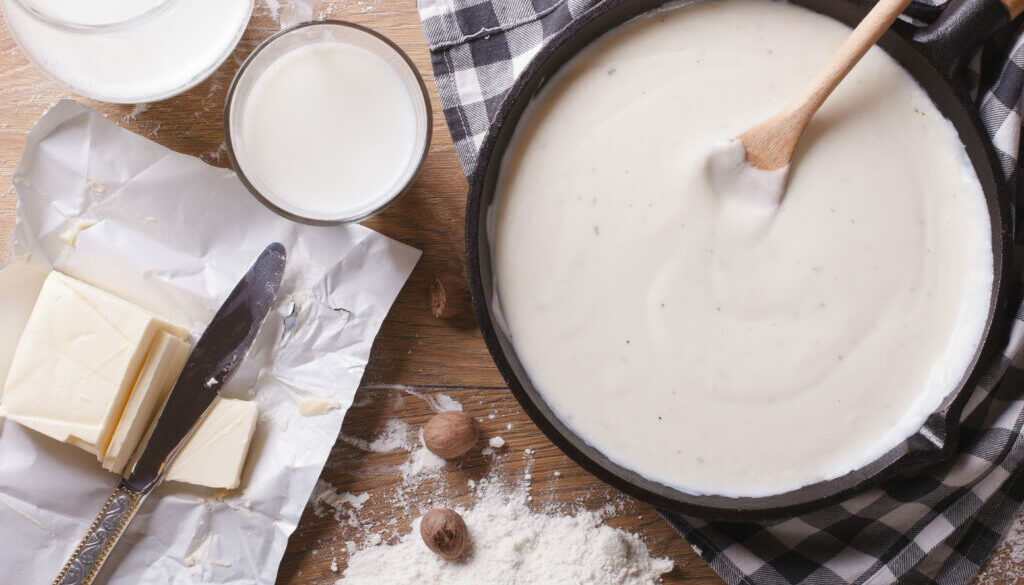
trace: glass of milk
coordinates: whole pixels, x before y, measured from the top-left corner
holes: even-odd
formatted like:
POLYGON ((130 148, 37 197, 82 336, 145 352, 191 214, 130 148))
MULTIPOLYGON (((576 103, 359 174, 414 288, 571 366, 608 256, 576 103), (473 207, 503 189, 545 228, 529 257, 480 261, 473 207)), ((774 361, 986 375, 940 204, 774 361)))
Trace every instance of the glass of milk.
POLYGON ((27 56, 39 67, 70 90, 87 97, 114 103, 140 103, 158 101, 184 92, 207 78, 230 54, 246 29, 254 4, 251 0, 14 0, 0 0, 0 7, 10 31, 27 56))
POLYGON ((431 137, 431 111, 425 86, 413 63, 392 41, 364 27, 339 21, 305 22, 272 36, 252 53, 239 71, 228 93, 225 116, 225 129, 227 152, 240 179, 263 204, 289 219, 314 224, 336 224, 360 221, 381 211, 411 187, 424 161, 431 137))

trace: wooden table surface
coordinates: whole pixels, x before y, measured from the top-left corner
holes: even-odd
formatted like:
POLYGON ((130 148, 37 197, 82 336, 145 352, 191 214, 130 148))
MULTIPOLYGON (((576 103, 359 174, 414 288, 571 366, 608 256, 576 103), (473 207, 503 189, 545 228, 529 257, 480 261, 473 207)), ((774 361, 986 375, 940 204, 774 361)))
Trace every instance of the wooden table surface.
MULTIPOLYGON (((278 577, 279 585, 307 585, 335 582, 345 567, 347 541, 361 542, 383 525, 386 539, 405 533, 421 507, 440 499, 470 504, 469 482, 492 474, 515 484, 529 469, 533 507, 579 505, 597 509, 615 503, 608 524, 640 534, 655 555, 671 557, 677 567, 663 579, 666 584, 711 585, 723 582, 649 506, 615 492, 578 467, 553 446, 527 418, 499 375, 472 320, 453 323, 434 319, 428 308, 428 283, 433 276, 445 273, 464 274, 462 228, 467 187, 437 101, 429 57, 412 0, 350 0, 325 4, 329 16, 367 25, 391 37, 411 56, 427 83, 435 113, 433 139, 427 162, 414 189, 403 200, 364 225, 423 250, 423 256, 385 322, 373 349, 366 375, 321 479, 340 492, 369 493, 369 498, 359 511, 307 508, 289 543, 278 577), (399 419, 417 429, 434 413, 425 398, 439 394, 455 399, 481 420, 483 437, 502 436, 509 445, 495 457, 475 453, 418 486, 403 481, 399 466, 409 458, 405 451, 383 453, 361 450, 357 445, 380 435, 390 420, 399 419)), ((226 90, 240 62, 257 44, 280 28, 265 0, 258 0, 255 15, 237 50, 209 79, 183 95, 151 105, 146 111, 133 113, 133 107, 105 104, 76 97, 114 121, 173 150, 195 156, 215 166, 229 166, 223 149, 222 111, 226 90)), ((0 252, 7 241, 17 208, 11 180, 28 132, 41 114, 61 97, 74 97, 29 62, 12 40, 4 23, 0 29, 0 252)), ((980 580, 986 583, 1014 583, 1018 580, 1006 570, 1013 551, 1006 545, 991 569, 980 580)))

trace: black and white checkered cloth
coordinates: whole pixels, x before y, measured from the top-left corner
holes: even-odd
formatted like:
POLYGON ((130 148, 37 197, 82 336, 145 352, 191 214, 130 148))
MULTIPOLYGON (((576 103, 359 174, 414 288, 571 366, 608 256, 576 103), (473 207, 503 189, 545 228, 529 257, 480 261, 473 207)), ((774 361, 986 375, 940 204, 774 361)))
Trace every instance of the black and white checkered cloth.
MULTIPOLYGON (((926 474, 897 479, 848 500, 790 519, 753 523, 710 523, 694 518, 663 514, 725 581, 733 585, 849 585, 922 584, 963 585, 969 582, 995 547, 1024 501, 1024 357, 1018 352, 1024 342, 1024 309, 1017 311, 1004 357, 990 364, 963 413, 959 452, 950 462, 926 474)), ((436 85, 463 171, 471 173, 487 127, 507 90, 546 40, 598 0, 419 0, 418 8, 431 53, 436 85)), ((971 73, 983 120, 998 151, 1005 174, 1021 200, 1017 179, 1024 97, 1024 38, 1019 31, 986 46, 971 73)))

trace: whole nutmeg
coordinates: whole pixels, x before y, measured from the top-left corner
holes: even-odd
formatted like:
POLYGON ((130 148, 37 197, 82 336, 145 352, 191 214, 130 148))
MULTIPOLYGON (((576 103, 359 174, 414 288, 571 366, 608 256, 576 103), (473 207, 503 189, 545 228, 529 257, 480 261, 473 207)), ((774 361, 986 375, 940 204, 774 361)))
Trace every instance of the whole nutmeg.
POLYGON ((421 536, 428 547, 434 552, 447 559, 455 559, 462 555, 469 543, 468 528, 460 515, 453 510, 445 508, 436 508, 427 512, 421 520, 420 527, 421 536))
POLYGON ((469 451, 476 443, 479 437, 479 431, 475 419, 470 415, 461 411, 452 411, 436 414, 425 426, 423 432, 423 442, 430 451, 445 459, 454 459, 469 451))
POLYGON ((471 297, 469 291, 468 283, 463 277, 452 274, 445 274, 434 277, 430 285, 430 300, 431 310, 434 316, 441 319, 450 319, 473 313, 471 297))

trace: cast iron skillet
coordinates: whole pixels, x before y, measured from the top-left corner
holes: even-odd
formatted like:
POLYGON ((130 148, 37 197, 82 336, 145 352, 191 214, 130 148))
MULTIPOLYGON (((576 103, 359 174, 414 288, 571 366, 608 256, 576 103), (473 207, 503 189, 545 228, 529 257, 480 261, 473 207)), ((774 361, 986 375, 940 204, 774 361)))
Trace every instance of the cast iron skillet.
MULTIPOLYGON (((1009 194, 999 171, 999 163, 962 80, 963 67, 979 45, 1021 11, 1017 6, 1008 8, 998 0, 953 0, 932 26, 923 30, 901 21, 878 44, 909 71, 956 127, 984 189, 992 222, 994 279, 985 339, 960 385, 927 420, 923 429, 873 463, 840 477, 774 496, 735 498, 684 493, 647 479, 614 463, 586 443, 557 418, 528 379, 509 339, 495 323, 491 256, 486 229, 486 212, 492 201, 502 159, 517 123, 529 102, 558 69, 586 45, 614 27, 665 3, 665 0, 605 0, 551 38, 509 91, 482 145, 476 170, 470 180, 466 228, 468 265, 472 295, 480 328, 497 366, 521 405, 550 440, 591 473, 622 491, 665 510, 717 520, 754 520, 793 514, 846 496, 891 477, 946 460, 955 447, 959 417, 972 388, 980 381, 982 365, 996 358, 1006 335, 1011 244, 1009 194)), ((852 26, 860 21, 868 8, 847 0, 789 0, 852 26)))

